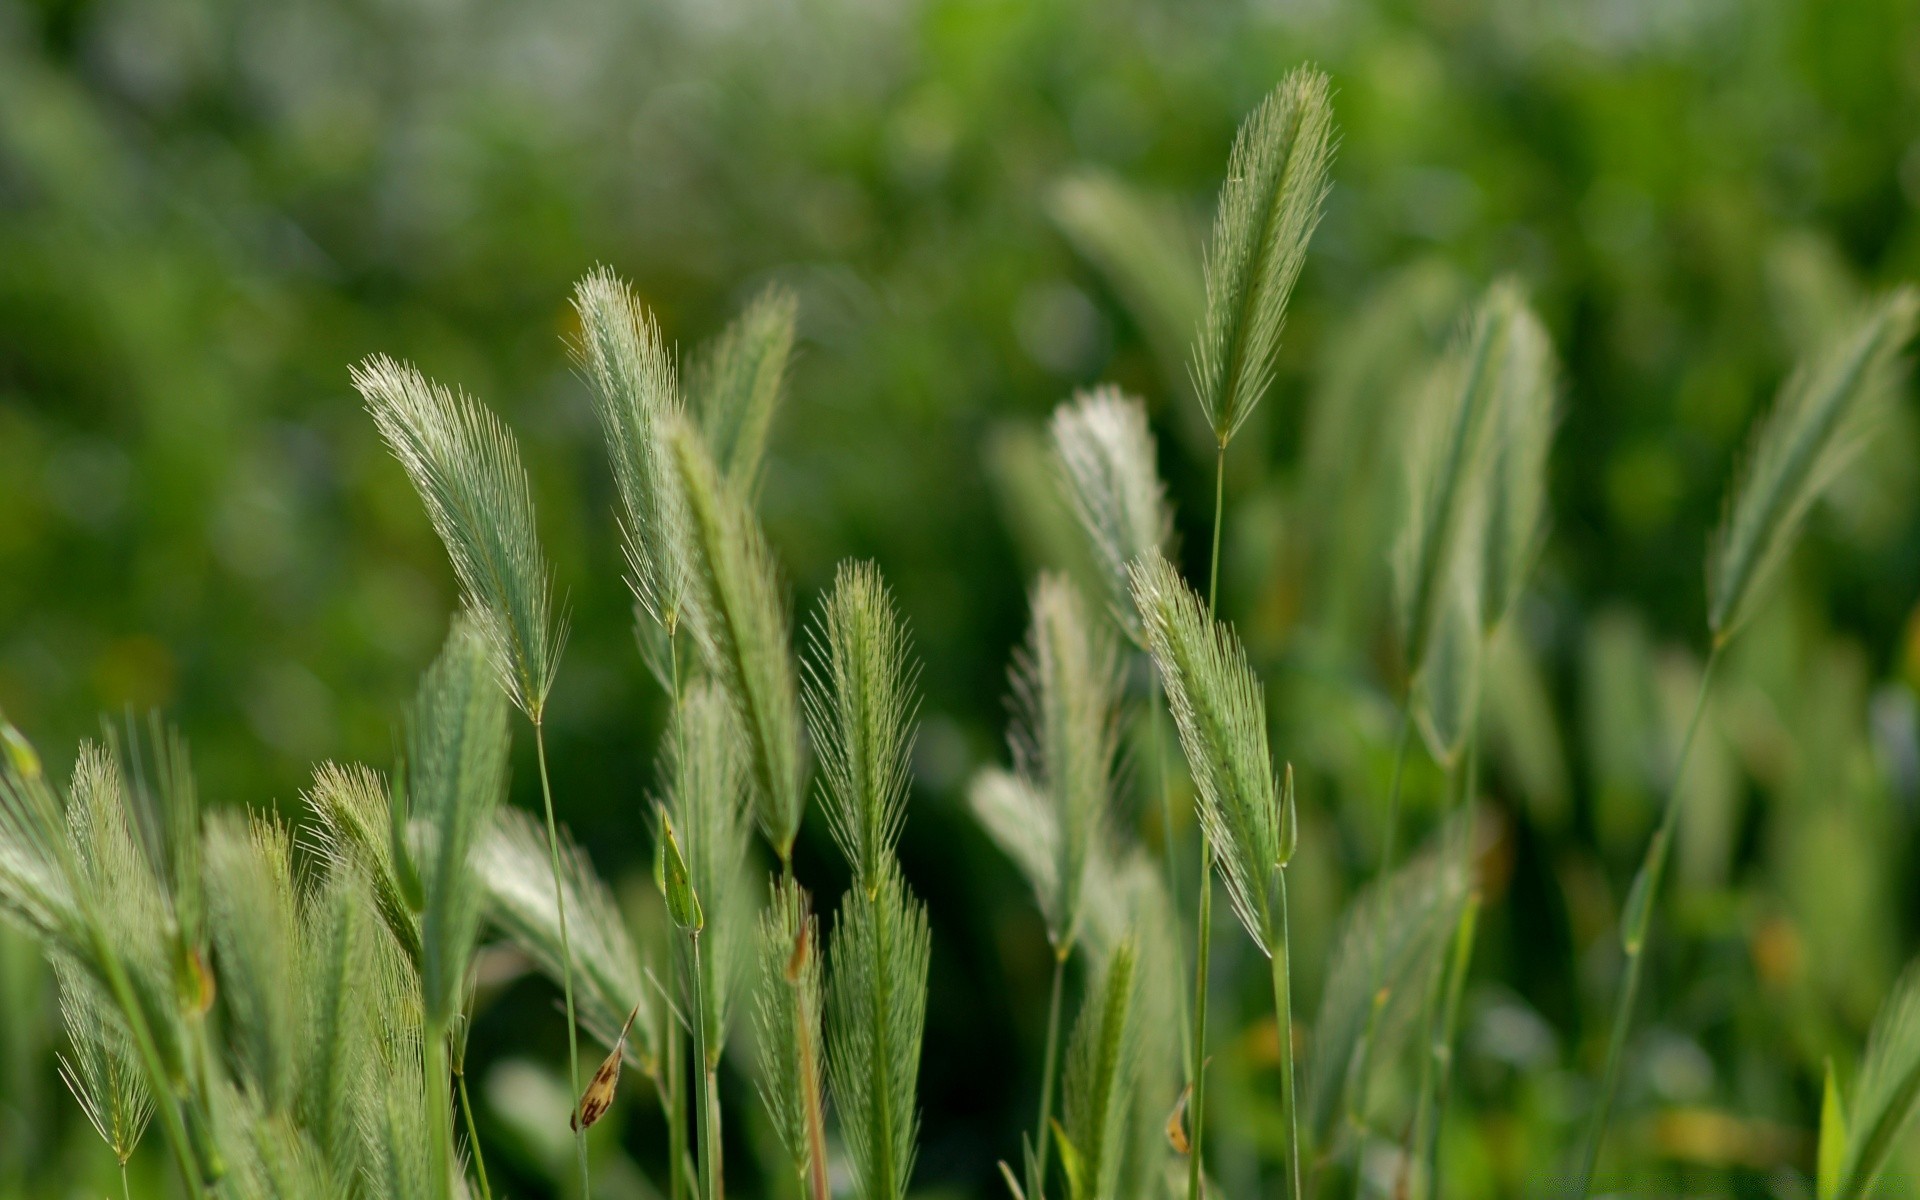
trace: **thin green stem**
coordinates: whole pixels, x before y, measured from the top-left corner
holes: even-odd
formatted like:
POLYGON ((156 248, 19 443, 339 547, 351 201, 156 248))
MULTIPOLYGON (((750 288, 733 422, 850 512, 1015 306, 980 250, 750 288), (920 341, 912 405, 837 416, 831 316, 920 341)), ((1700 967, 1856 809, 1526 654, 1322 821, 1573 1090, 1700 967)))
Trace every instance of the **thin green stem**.
POLYGON ((1434 1083, 1431 1119, 1426 1131, 1423 1153, 1428 1200, 1437 1200, 1441 1193, 1439 1167, 1439 1135, 1444 1123, 1455 1059, 1454 1051, 1465 983, 1470 971, 1480 903, 1478 891, 1469 892, 1455 937, 1445 1001, 1433 1054, 1437 1077, 1434 1083))
POLYGON ((716 1105, 712 1094, 714 1075, 708 1065, 709 1057, 706 1034, 706 999, 698 932, 689 934, 691 957, 692 993, 694 1005, 692 1016, 695 1043, 698 1089, 697 1102, 700 1200, 716 1200, 717 1160, 716 1105))
MULTIPOLYGON (((573 1101, 577 1104, 581 1095, 573 975, 573 965, 558 839, 544 740, 544 723, 535 722, 534 726, 547 836, 563 959, 563 986, 567 1019, 569 1079, 573 1101)), ((574 1131, 582 1200, 589 1200, 591 1194, 584 1128, 574 1131)))
MULTIPOLYGON (((1162 685, 1157 672, 1149 669, 1150 695, 1148 714, 1153 729, 1153 750, 1157 773, 1162 817, 1162 837, 1169 902, 1177 909, 1181 899, 1177 865, 1179 848, 1174 834, 1172 789, 1164 725, 1160 718, 1163 701, 1162 685)), ((1181 1033, 1183 1062, 1191 1056, 1192 1031, 1185 1010, 1185 996, 1179 993, 1180 1010, 1176 1015, 1181 1033)))
POLYGON ((492 1200, 490 1185, 468 1091, 464 1069, 455 1072, 459 1101, 483 1196, 487 1200, 492 1200))
MULTIPOLYGON (((1456 981, 1453 970, 1465 967, 1457 962, 1460 931, 1456 925, 1454 955, 1449 956, 1448 968, 1429 982, 1419 1025, 1428 1042, 1421 1057, 1415 1112, 1401 1156, 1396 1195, 1415 1195, 1409 1184, 1415 1164, 1429 1162, 1428 1152, 1434 1148, 1445 1059, 1451 1053, 1446 1014, 1447 999, 1456 981)), ((1465 860, 1470 846, 1469 819, 1459 814, 1470 807, 1475 784, 1475 731, 1469 731, 1465 758, 1456 761, 1447 771, 1448 788, 1455 816, 1447 831, 1449 841, 1443 852, 1451 859, 1465 860)), ((1430 1169, 1411 1184, 1413 1189, 1424 1188, 1430 1197, 1436 1184, 1430 1169)), ((1470 864, 1460 861, 1460 869, 1465 872, 1470 864)))
POLYGON ((669 1081, 668 1115, 670 1150, 670 1200, 687 1200, 687 1155, 688 1132, 686 1101, 686 1065, 684 1061, 685 1038, 677 1022, 669 1021, 667 1030, 666 1069, 669 1081))
POLYGON ((1070 944, 1056 950, 1050 998, 1042 1082, 1035 1136, 1036 1155, 1027 1188, 1028 1200, 1044 1200, 1051 1138, 1049 1128, 1056 1074, 1064 976, 1071 949, 1070 944))
POLYGON ((1284 869, 1278 873, 1278 886, 1280 942, 1270 955, 1278 1047, 1287 1120, 1286 1172, 1288 1200, 1300 1200, 1304 1197, 1296 1097, 1290 974, 1290 946, 1286 878, 1284 869))
POLYGON ((1645 939, 1657 901, 1670 848, 1686 793, 1681 787, 1705 710, 1713 673, 1724 643, 1716 640, 1704 667, 1695 704, 1681 744, 1660 825, 1652 837, 1621 916, 1621 941, 1627 960, 1626 976, 1616 1000, 1605 1067, 1594 1115, 1576 1174, 1576 1195, 1584 1199, 1589 1194, 1618 1087, 1625 1046, 1642 977, 1645 939))
POLYGON ((126 1162, 123 1158, 119 1163, 119 1171, 122 1184, 123 1200, 131 1200, 130 1187, 126 1162))
MULTIPOLYGON (((1188 1200, 1202 1200, 1207 1014, 1207 1002, 1210 967, 1213 853, 1203 828, 1199 837, 1201 857, 1197 886, 1198 898, 1195 971, 1195 998, 1192 1016, 1193 1035, 1190 1054, 1190 1109, 1191 1127, 1188 1180, 1188 1200)), ((1215 502, 1209 574, 1208 613, 1210 621, 1215 616, 1224 503, 1224 476, 1226 441, 1222 439, 1216 457, 1215 502)))
POLYGON ((453 1153, 446 1040, 445 1030, 430 1025, 423 1032, 423 1065, 428 1121, 431 1130, 432 1146, 431 1176, 433 1183, 433 1196, 451 1198, 453 1153))

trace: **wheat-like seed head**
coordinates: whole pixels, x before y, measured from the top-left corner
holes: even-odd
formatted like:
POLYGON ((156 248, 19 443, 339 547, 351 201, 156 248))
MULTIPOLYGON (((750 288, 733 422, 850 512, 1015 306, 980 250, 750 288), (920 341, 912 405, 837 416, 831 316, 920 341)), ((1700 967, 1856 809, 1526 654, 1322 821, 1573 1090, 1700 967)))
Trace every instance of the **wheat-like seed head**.
POLYGON ((307 826, 305 842, 310 852, 333 873, 351 874, 362 881, 387 932, 404 951, 409 962, 419 964, 422 951, 417 920, 405 892, 394 855, 391 804, 386 783, 377 771, 359 764, 324 763, 316 769, 313 786, 302 796, 315 821, 307 826))
POLYGON ((825 805, 832 834, 852 867, 857 883, 872 892, 897 840, 904 819, 918 699, 915 689, 918 665, 911 657, 909 636, 877 568, 868 563, 843 563, 810 637, 804 705, 825 784, 825 805))
POLYGON ((432 383, 414 368, 378 355, 353 368, 352 377, 380 431, 414 485, 453 564, 476 629, 484 633, 507 694, 535 724, 540 724, 564 639, 564 624, 551 617, 551 575, 538 541, 531 487, 513 436, 492 412, 472 398, 432 383))
POLYGON ((757 480, 770 429, 782 395, 795 338, 798 305, 794 294, 775 284, 761 293, 702 355, 691 374, 689 391, 704 434, 723 476, 738 492, 751 495, 757 480))
POLYGON ((1205 260, 1205 314, 1194 353, 1195 388, 1220 446, 1224 448, 1261 399, 1271 381, 1289 299, 1328 190, 1327 173, 1334 142, 1329 80, 1322 72, 1304 67, 1293 70, 1243 123, 1235 139, 1205 260))
POLYGON ((812 914, 807 893, 790 880, 774 884, 772 900, 759 919, 759 975, 754 1007, 761 1080, 759 1089, 798 1179, 806 1182, 821 1165, 814 1162, 816 1136, 822 1131, 826 1049, 822 1039, 823 953, 818 921, 812 914))
POLYGON ((205 840, 209 922, 238 1077, 269 1115, 290 1116, 299 1096, 306 1045, 302 1001, 307 989, 300 949, 300 930, 290 831, 273 819, 222 811, 210 819, 205 840))
POLYGON ((1709 627, 1717 642, 1724 643, 1752 611, 1757 598, 1794 543, 1806 515, 1823 491, 1849 462, 1889 399, 1900 352, 1912 337, 1920 310, 1920 291, 1902 287, 1889 294, 1800 364, 1784 385, 1774 407, 1756 431, 1751 453, 1730 492, 1708 556, 1709 627))
POLYGON ((1143 639, 1129 590, 1127 570, 1134 561, 1150 553, 1165 551, 1173 524, 1164 489, 1155 467, 1155 447, 1143 403, 1108 386, 1083 394, 1056 409, 1049 428, 1053 451, 1072 507, 1102 569, 1111 609, 1122 629, 1137 643, 1143 639))
POLYGON ((1140 986, 1135 942, 1125 939, 1110 953, 1094 987, 1090 988, 1069 1040, 1062 1081, 1062 1117, 1054 1127, 1071 1200, 1112 1200, 1118 1193, 1133 1093, 1139 1079, 1141 1031, 1140 986))
POLYGON ((53 958, 61 1016, 74 1054, 59 1057, 59 1072, 89 1122, 123 1166, 130 1159, 153 1114, 152 1092, 126 1026, 96 985, 79 968, 63 958, 53 958))

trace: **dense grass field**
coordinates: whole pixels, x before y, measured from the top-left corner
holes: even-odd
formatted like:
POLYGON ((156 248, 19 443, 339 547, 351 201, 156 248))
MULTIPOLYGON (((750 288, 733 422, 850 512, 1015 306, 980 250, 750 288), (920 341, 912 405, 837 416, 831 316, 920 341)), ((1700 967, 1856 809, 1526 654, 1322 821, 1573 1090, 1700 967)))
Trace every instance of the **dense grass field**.
POLYGON ((1100 3, 342 4, 0 0, 0 1196, 996 1197, 1895 1196, 1918 1194, 1920 829, 1920 410, 1909 370, 1920 270, 1920 12, 1903 3, 1100 3))

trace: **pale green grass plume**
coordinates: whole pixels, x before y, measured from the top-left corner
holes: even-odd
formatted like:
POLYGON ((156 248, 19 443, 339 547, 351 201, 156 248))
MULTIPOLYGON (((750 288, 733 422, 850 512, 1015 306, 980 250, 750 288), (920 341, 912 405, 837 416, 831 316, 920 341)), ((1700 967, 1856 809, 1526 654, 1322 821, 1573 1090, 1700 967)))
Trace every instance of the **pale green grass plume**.
POLYGON ((604 268, 592 273, 577 286, 573 301, 582 327, 574 356, 592 391, 622 507, 621 530, 631 586, 641 607, 669 638, 677 631, 690 583, 687 513, 665 440, 665 422, 682 411, 674 360, 654 320, 623 281, 604 268))
POLYGON ((1137 955, 1133 941, 1123 941, 1114 949, 1086 999, 1070 1039, 1063 1076, 1062 1119, 1055 1127, 1071 1200, 1112 1200, 1118 1193, 1133 1093, 1139 1079, 1141 1006, 1137 955))
POLYGON ((225 1008, 237 1077, 268 1114, 283 1118, 293 1110, 301 1089, 300 1071, 305 1060, 303 999, 308 989, 301 952, 299 918, 290 833, 274 820, 225 811, 210 818, 206 838, 207 898, 221 1002, 225 1008))
POLYGON ((352 875, 364 882, 383 925, 413 964, 420 963, 422 951, 417 920, 394 853, 395 840, 392 834, 392 809, 385 780, 372 769, 359 765, 326 763, 316 769, 314 784, 303 796, 314 819, 307 842, 315 856, 333 872, 352 875))
POLYGON ((688 388, 704 434, 722 476, 742 494, 751 494, 757 480, 770 429, 782 395, 795 339, 797 302, 793 294, 775 285, 760 294, 705 352, 692 370, 688 388))
POLYGON ((1196 390, 1219 445, 1224 448, 1261 399, 1271 381, 1289 299, 1324 201, 1334 140, 1329 80, 1319 71, 1301 67, 1292 72, 1243 123, 1234 143, 1205 262, 1205 312, 1194 354, 1196 390))
POLYGON ((1264 693, 1237 638, 1225 624, 1209 620, 1203 603, 1165 559, 1156 556, 1134 565, 1134 594, 1157 670, 1162 680, 1199 798, 1201 821, 1218 858, 1235 913, 1263 951, 1271 955, 1284 945, 1280 874, 1292 852, 1295 836, 1290 792, 1278 786, 1269 752, 1264 693))
POLYGON ((364 883, 351 872, 330 872, 304 897, 301 930, 304 1024, 299 1115, 315 1144, 328 1157, 337 1176, 349 1177, 358 1158, 353 1123, 371 1076, 378 1015, 366 995, 378 969, 379 948, 372 940, 380 936, 366 910, 370 906, 364 883))
POLYGON ((692 627, 706 668, 726 688, 749 746, 755 811, 761 829, 783 863, 789 862, 805 804, 805 767, 800 704, 787 609, 776 565, 758 524, 741 496, 725 485, 699 431, 682 419, 669 422, 668 442, 688 503, 693 550, 692 627))
POLYGON ((551 576, 538 542, 531 488, 513 437, 492 412, 471 398, 430 382, 414 368, 378 355, 357 366, 351 375, 383 437, 411 479, 451 560, 468 607, 487 617, 480 625, 494 649, 500 674, 511 699, 536 725, 540 724, 564 635, 551 616, 551 576))
POLYGON ((1890 398, 1899 353, 1913 336, 1920 294, 1903 287, 1889 294, 1798 366, 1783 387, 1773 409, 1758 428, 1748 460, 1730 494, 1708 557, 1709 626, 1717 645, 1725 642, 1751 613, 1756 599, 1789 551, 1811 506, 1851 459, 1890 398))
POLYGON ((1155 466, 1155 445, 1143 403, 1111 387, 1101 387, 1057 408, 1048 427, 1053 450, 1073 509, 1093 548, 1116 620, 1136 643, 1143 638, 1130 593, 1128 571, 1133 561, 1166 548, 1173 526, 1164 488, 1155 466))
POLYGON ((759 1051, 760 1091, 797 1180, 810 1200, 830 1200, 825 1123, 825 1047, 822 1028, 823 1000, 822 942, 807 893, 792 881, 776 882, 770 906, 761 914, 759 926, 760 975, 755 1003, 756 1032, 759 1051))
MULTIPOLYGON (((613 894, 595 873, 583 850, 562 833, 563 888, 575 958, 578 1010, 581 1024, 604 1048, 614 1048, 628 1014, 637 1006, 642 1010, 626 1042, 627 1061, 651 1076, 658 1070, 657 1024, 651 1014, 655 1002, 644 976, 639 953, 613 894)), ((546 848, 536 819, 516 809, 503 809, 477 852, 476 868, 488 890, 490 923, 531 958, 549 978, 559 983, 566 968, 546 848)))
POLYGON ((1889 1156, 1910 1124, 1920 1100, 1920 967, 1909 966, 1876 1016, 1851 1102, 1843 1108, 1829 1078, 1829 1096, 1821 1127, 1820 1200, 1850 1200, 1870 1193, 1889 1156))
POLYGON ((129 1034, 95 984, 69 963, 55 958, 55 972, 59 982, 59 1008, 73 1053, 59 1056, 59 1073, 91 1126, 106 1143, 123 1169, 134 1153, 153 1115, 153 1096, 129 1034))
POLYGON ((918 667, 911 659, 908 635, 877 568, 861 563, 842 564, 813 632, 806 667, 805 707, 825 786, 825 808, 833 836, 853 869, 856 883, 872 895, 891 857, 904 820, 918 700, 914 690, 918 667))
POLYGON ((923 1040, 930 939, 924 908, 910 895, 896 868, 890 864, 873 895, 857 887, 847 893, 834 923, 827 972, 827 1017, 828 1073, 859 1200, 903 1200, 911 1177, 919 1122, 915 1098, 923 1040))

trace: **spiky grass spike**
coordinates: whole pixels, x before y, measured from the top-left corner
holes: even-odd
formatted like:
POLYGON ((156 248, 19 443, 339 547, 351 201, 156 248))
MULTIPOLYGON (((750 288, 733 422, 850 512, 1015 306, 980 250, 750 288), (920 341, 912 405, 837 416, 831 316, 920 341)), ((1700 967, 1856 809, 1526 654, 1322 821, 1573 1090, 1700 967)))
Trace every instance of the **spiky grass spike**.
POLYGON ((422 951, 418 923, 400 878, 389 830, 391 800, 381 774, 363 765, 324 763, 315 770, 314 785, 302 796, 314 819, 307 842, 315 856, 333 872, 350 874, 364 883, 385 928, 413 964, 420 963, 422 951))
POLYGON ((806 660, 804 705, 825 784, 825 805, 832 834, 851 865, 857 883, 872 893, 897 840, 904 820, 918 699, 915 688, 919 665, 912 658, 909 637, 878 568, 869 563, 843 563, 810 637, 810 652, 806 660))
POLYGON ((1797 367, 1782 388, 1774 407, 1756 431, 1752 450, 1726 502, 1725 515, 1713 539, 1708 558, 1709 627, 1717 643, 1724 643, 1752 612, 1756 599, 1789 551, 1811 506, 1849 461, 1889 399, 1898 356, 1913 335, 1920 308, 1920 291, 1902 286, 1883 298, 1797 367))
POLYGON ((1095 987, 1089 991, 1069 1042, 1063 1080, 1062 1121, 1055 1127, 1071 1200, 1113 1200, 1117 1193, 1132 1095, 1138 1079, 1141 1007, 1135 942, 1124 940, 1112 951, 1095 987))
POLYGON ((723 684, 750 745, 755 807, 760 827, 783 863, 789 861, 806 800, 799 696, 786 605, 772 554, 756 521, 740 496, 725 486, 699 432, 683 418, 668 422, 668 443, 688 501, 693 549, 692 625, 705 667, 723 684))
POLYGON ((592 391, 622 506, 621 526, 630 584, 641 607, 665 635, 671 638, 683 613, 690 577, 687 514, 664 438, 666 421, 683 411, 674 361, 653 318, 626 283, 604 267, 591 273, 577 286, 573 301, 582 329, 573 354, 592 391))
POLYGON ((362 992, 377 969, 372 937, 378 937, 364 912, 370 903, 365 883, 355 873, 330 870, 302 904, 300 947, 305 988, 301 998, 306 1041, 302 1050, 300 1112, 302 1122, 339 1177, 351 1177, 357 1158, 357 1142, 352 1133, 356 1110, 373 1074, 374 1017, 362 992))
POLYGON ((1242 124, 1234 142, 1205 261, 1206 309, 1194 355, 1196 390, 1219 445, 1225 447, 1261 399, 1271 381, 1290 294, 1299 273, 1328 188, 1327 176, 1334 140, 1329 81, 1322 72, 1304 67, 1293 70, 1242 124))
POLYGON ((290 831, 274 820, 223 811, 209 822, 206 841, 208 914, 239 1078, 267 1113, 282 1118, 293 1112, 299 1095, 305 1046, 302 1000, 308 990, 300 952, 299 916, 290 831))
POLYGON ((493 661, 510 698, 536 724, 540 724, 564 639, 564 624, 551 616, 551 575, 538 540, 531 486, 514 437, 491 411, 472 398, 428 381, 417 369, 377 355, 353 368, 352 378, 385 440, 413 483, 452 562, 466 602, 493 651, 493 661))
POLYGON ((1869 1192, 1920 1103, 1920 963, 1907 968, 1876 1016, 1852 1099, 1846 1107, 1848 1134, 1834 1193, 1838 1200, 1852 1200, 1869 1192))
POLYGON ((828 1200, 824 1104, 825 1047, 822 1036, 823 962, 819 928, 806 892, 791 880, 774 884, 772 901, 759 920, 759 978, 755 1009, 761 1080, 759 1089, 797 1178, 810 1200, 828 1200))
POLYGON ((1155 464, 1155 446, 1143 403, 1111 387, 1101 387, 1055 410, 1049 429, 1052 446, 1072 507, 1101 567, 1112 612, 1124 631, 1137 643, 1143 638, 1129 591, 1128 568, 1146 554, 1164 551, 1171 534, 1171 512, 1155 464))
POLYGON ((1276 780, 1269 751, 1264 694, 1239 641, 1228 625, 1208 619, 1206 606, 1165 559, 1157 555, 1135 564, 1132 574, 1135 600, 1198 792, 1202 824, 1216 852, 1234 910, 1254 940, 1271 956, 1283 939, 1277 891, 1287 852, 1285 798, 1276 780))
POLYGON ((132 1041, 119 1017, 113 1013, 109 1002, 77 967, 57 957, 53 961, 59 985, 59 1009, 74 1054, 59 1056, 59 1073, 88 1120, 123 1168, 136 1149, 153 1114, 153 1097, 132 1041))
POLYGON ((406 739, 409 794, 414 819, 425 904, 421 916, 421 989, 428 1028, 444 1031, 459 1011, 470 958, 485 906, 486 892, 474 866, 474 849, 490 827, 506 787, 510 736, 506 711, 498 690, 488 686, 490 665, 485 635, 469 616, 457 618, 442 651, 423 678, 412 707, 406 739))
POLYGON ((750 495, 756 483, 771 426, 780 401, 795 340, 798 305, 794 294, 775 284, 760 293, 708 349, 693 370, 690 389, 705 437, 721 473, 736 490, 750 495))
POLYGON ((836 919, 830 945, 827 980, 828 1071, 853 1171, 855 1195, 861 1200, 904 1200, 912 1171, 918 1125, 915 1096, 922 1048, 930 942, 925 910, 912 896, 891 863, 871 897, 860 887, 848 890, 836 919))
MULTIPOLYGON (((656 1072, 659 1048, 655 1043, 654 998, 646 982, 637 948, 612 893, 596 873, 583 849, 562 832, 563 885, 576 973, 580 1024, 604 1047, 614 1047, 626 1017, 637 1005, 641 1010, 626 1048, 629 1061, 650 1076, 656 1072)), ((477 869, 488 891, 488 920, 558 983, 566 969, 544 835, 535 817, 516 809, 503 809, 478 850, 477 869)))

